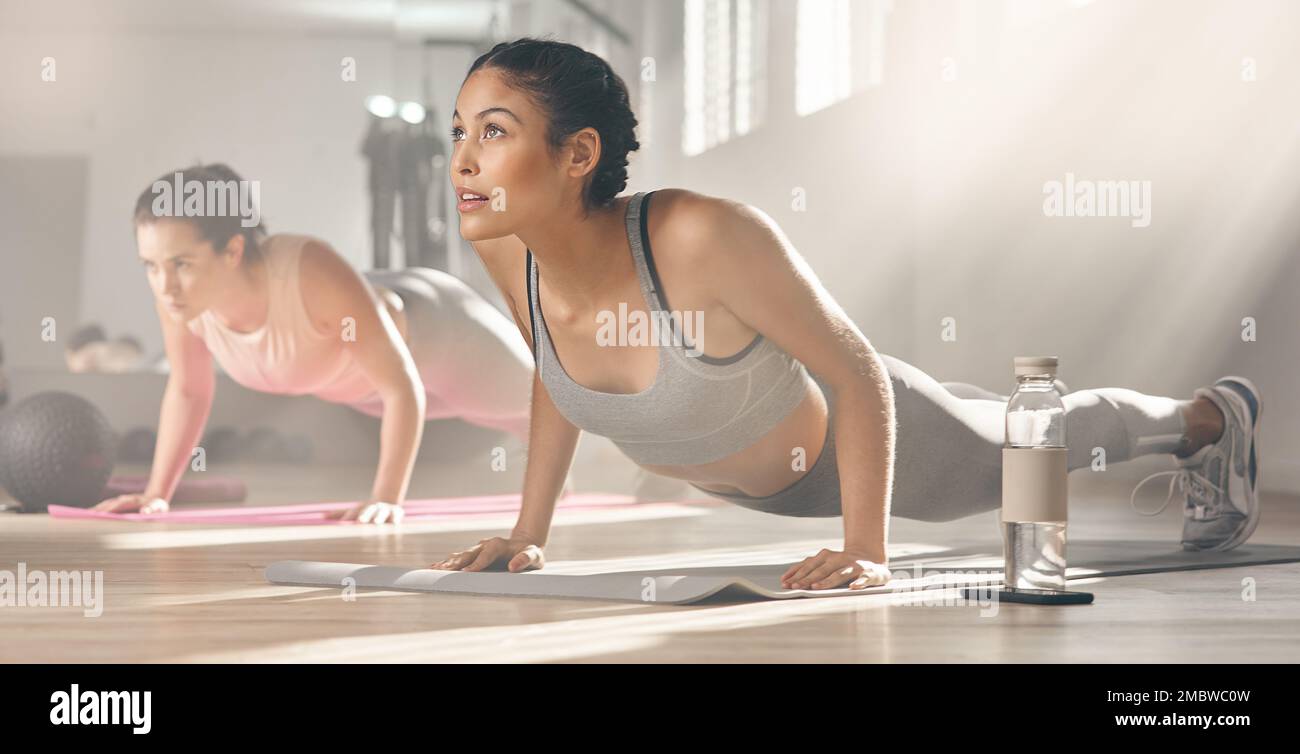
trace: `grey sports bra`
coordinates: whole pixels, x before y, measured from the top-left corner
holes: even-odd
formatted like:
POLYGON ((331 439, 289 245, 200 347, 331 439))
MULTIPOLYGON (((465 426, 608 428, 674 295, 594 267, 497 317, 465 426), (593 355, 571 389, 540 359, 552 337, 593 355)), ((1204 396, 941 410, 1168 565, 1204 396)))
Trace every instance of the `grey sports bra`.
MULTIPOLYGON (((537 372, 554 405, 570 422, 581 429, 609 438, 634 462, 653 465, 695 465, 716 461, 752 445, 795 409, 804 398, 811 378, 802 364, 759 334, 741 351, 725 359, 697 355, 674 319, 670 344, 658 346, 658 371, 653 385, 640 393, 618 394, 590 390, 571 379, 558 359, 538 300, 538 269, 529 249, 527 259, 527 290, 537 372)), ((636 193, 629 202, 626 217, 627 232, 647 310, 664 323, 670 311, 655 269, 649 242, 645 210, 650 194, 636 193)))

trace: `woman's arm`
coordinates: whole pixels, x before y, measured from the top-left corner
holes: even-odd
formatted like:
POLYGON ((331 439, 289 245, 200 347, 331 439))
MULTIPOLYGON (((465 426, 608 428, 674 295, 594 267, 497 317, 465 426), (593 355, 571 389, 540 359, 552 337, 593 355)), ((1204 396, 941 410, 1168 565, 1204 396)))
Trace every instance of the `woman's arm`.
POLYGON ((676 248, 690 258, 687 263, 708 281, 722 306, 830 383, 835 392, 834 420, 845 532, 845 552, 824 551, 807 562, 808 569, 791 569, 792 583, 840 586, 853 569, 851 563, 863 560, 885 566, 896 435, 892 384, 880 356, 826 290, 774 221, 760 210, 738 203, 689 193, 683 198, 675 224, 676 248))
MULTIPOLYGON (((511 572, 543 567, 542 549, 546 544, 557 500, 572 462, 580 431, 557 410, 535 372, 531 396, 529 442, 520 514, 509 538, 489 538, 464 551, 453 553, 445 560, 433 564, 434 568, 477 571, 488 567, 500 560, 506 560, 511 572)), ((475 242, 473 246, 505 300, 519 331, 533 352, 532 332, 520 308, 527 309, 527 293, 524 283, 526 248, 515 236, 475 242)))
MULTIPOLYGON (((375 387, 383 403, 380 460, 369 500, 350 513, 367 523, 369 504, 382 503, 400 506, 405 498, 424 426, 426 399, 423 384, 408 348, 387 309, 360 275, 334 250, 322 242, 314 240, 304 244, 300 266, 300 283, 309 316, 324 331, 334 331, 375 387)), ((381 512, 376 522, 381 523, 385 515, 381 512)))
POLYGON ((544 548, 548 537, 557 499, 562 489, 575 452, 580 430, 568 421, 556 408, 538 375, 534 373, 530 411, 529 448, 526 461, 521 510, 511 538, 530 542, 544 548))
POLYGON ((170 501, 197 447, 209 416, 214 392, 186 392, 186 387, 173 377, 169 377, 160 410, 159 427, 149 480, 143 495, 148 498, 170 501))
MULTIPOLYGON (((530 408, 529 445, 526 463, 520 515, 511 536, 543 547, 547 540, 556 502, 572 463, 580 431, 557 410, 538 375, 534 371, 530 408)), ((471 243, 507 303, 515 323, 531 352, 536 353, 527 315, 528 300, 525 282, 527 248, 513 235, 502 238, 471 243)))
POLYGON ((209 416, 215 391, 215 378, 211 355, 202 339, 190 332, 184 323, 170 316, 155 298, 155 308, 160 320, 169 367, 169 375, 160 410, 157 441, 149 479, 145 491, 138 495, 123 495, 101 502, 95 509, 114 512, 137 510, 148 513, 165 512, 199 441, 209 416))

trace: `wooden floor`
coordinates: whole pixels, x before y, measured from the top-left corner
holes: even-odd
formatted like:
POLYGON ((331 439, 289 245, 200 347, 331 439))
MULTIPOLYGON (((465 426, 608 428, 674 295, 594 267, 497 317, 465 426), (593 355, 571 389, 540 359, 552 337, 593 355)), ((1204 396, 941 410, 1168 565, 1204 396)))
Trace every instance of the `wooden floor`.
MULTIPOLYGON (((103 615, 85 618, 80 608, 0 607, 0 660, 8 662, 408 662, 1293 662, 1300 661, 1300 563, 1098 579, 1083 587, 1097 596, 1091 606, 1053 607, 1002 604, 992 617, 976 606, 924 607, 899 604, 890 595, 681 607, 565 600, 369 592, 345 602, 338 591, 272 586, 261 578, 266 563, 285 558, 420 566, 510 527, 513 516, 405 525, 400 532, 363 527, 207 527, 54 520, 38 515, 0 514, 0 569, 103 569, 105 578, 103 615), (1255 580, 1255 601, 1241 599, 1246 577, 1255 580)), ((686 553, 782 549, 808 553, 839 543, 839 520, 782 519, 719 504, 589 514, 557 525, 546 553, 551 562, 602 560, 669 565, 686 553)), ((1071 539, 1155 537, 1178 541, 1181 514, 1176 503, 1157 519, 1140 517, 1127 508, 1132 481, 1167 464, 1151 457, 1091 478, 1079 471, 1071 477, 1071 539)), ((249 480, 253 503, 358 498, 368 489, 372 468, 245 467, 221 470, 249 480)), ((479 474, 426 466, 417 471, 413 497, 514 492, 518 473, 479 474)), ((995 512, 941 525, 894 519, 891 541, 951 544, 997 541, 995 512)), ((1300 543, 1300 497, 1268 496, 1254 543, 1300 543)), ((589 463, 578 471, 579 490, 627 492, 626 468, 589 463)), ((1148 508, 1163 500, 1152 483, 1148 508)))

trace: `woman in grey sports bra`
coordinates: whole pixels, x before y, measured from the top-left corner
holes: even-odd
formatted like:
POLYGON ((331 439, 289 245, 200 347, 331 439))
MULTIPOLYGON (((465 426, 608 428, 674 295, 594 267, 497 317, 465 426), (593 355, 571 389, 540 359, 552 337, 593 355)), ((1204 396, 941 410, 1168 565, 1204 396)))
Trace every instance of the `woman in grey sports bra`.
MULTIPOLYGON (((941 383, 900 359, 876 352, 825 290, 770 217, 745 205, 673 189, 619 197, 627 182, 627 155, 639 148, 625 85, 601 58, 561 42, 524 39, 498 45, 474 62, 459 93, 452 131, 451 179, 460 200, 461 234, 474 244, 532 344, 541 390, 534 390, 522 511, 511 535, 487 539, 432 566, 477 571, 502 561, 513 571, 541 567, 555 501, 581 429, 608 437, 630 458, 649 471, 686 480, 701 490, 747 508, 782 516, 844 518, 844 547, 824 550, 795 565, 782 578, 788 588, 868 587, 888 581, 886 545, 890 515, 943 522, 999 508, 1005 396, 963 383, 941 383)), ((1066 394, 1068 468, 1087 468, 1094 448, 1104 448, 1111 463, 1150 453, 1206 454, 1229 423, 1218 402, 1201 393, 1187 401, 1105 387, 1066 394)), ((1203 543, 1223 534, 1211 527, 1183 535, 1203 543)))

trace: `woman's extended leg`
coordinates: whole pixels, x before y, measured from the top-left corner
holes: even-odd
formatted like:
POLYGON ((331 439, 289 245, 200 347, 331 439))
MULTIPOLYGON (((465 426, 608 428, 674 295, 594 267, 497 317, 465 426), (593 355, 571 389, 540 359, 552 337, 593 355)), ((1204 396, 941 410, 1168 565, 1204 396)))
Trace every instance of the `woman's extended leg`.
POLYGON ((428 268, 410 268, 396 271, 369 271, 364 277, 397 293, 405 305, 408 334, 407 340, 427 393, 426 419, 459 418, 478 425, 506 431, 526 442, 534 365, 526 343, 514 323, 468 285, 449 274, 428 268))
MULTIPOLYGON (((896 403, 897 437, 892 512, 897 516, 929 521, 947 521, 998 508, 1001 502, 1001 456, 1005 435, 1005 399, 959 398, 923 371, 899 359, 881 353, 893 383, 896 403)), ((1062 397, 1066 410, 1067 467, 1072 470, 1090 466, 1097 448, 1104 449, 1107 463, 1118 463, 1146 454, 1172 453, 1186 446, 1183 440, 1188 428, 1182 411, 1188 402, 1121 388, 1078 390, 1062 397)))
POLYGON ((954 396, 965 399, 1008 400, 1009 396, 1000 394, 969 383, 959 382, 941 382, 941 386, 954 396))
MULTIPOLYGON (((1005 401, 1009 401, 1009 394, 1002 394, 968 383, 951 381, 939 383, 950 393, 959 398, 974 398, 1005 401)), ((1054 381, 1061 395, 1065 395, 1071 392, 1062 380, 1058 379, 1054 381)))

